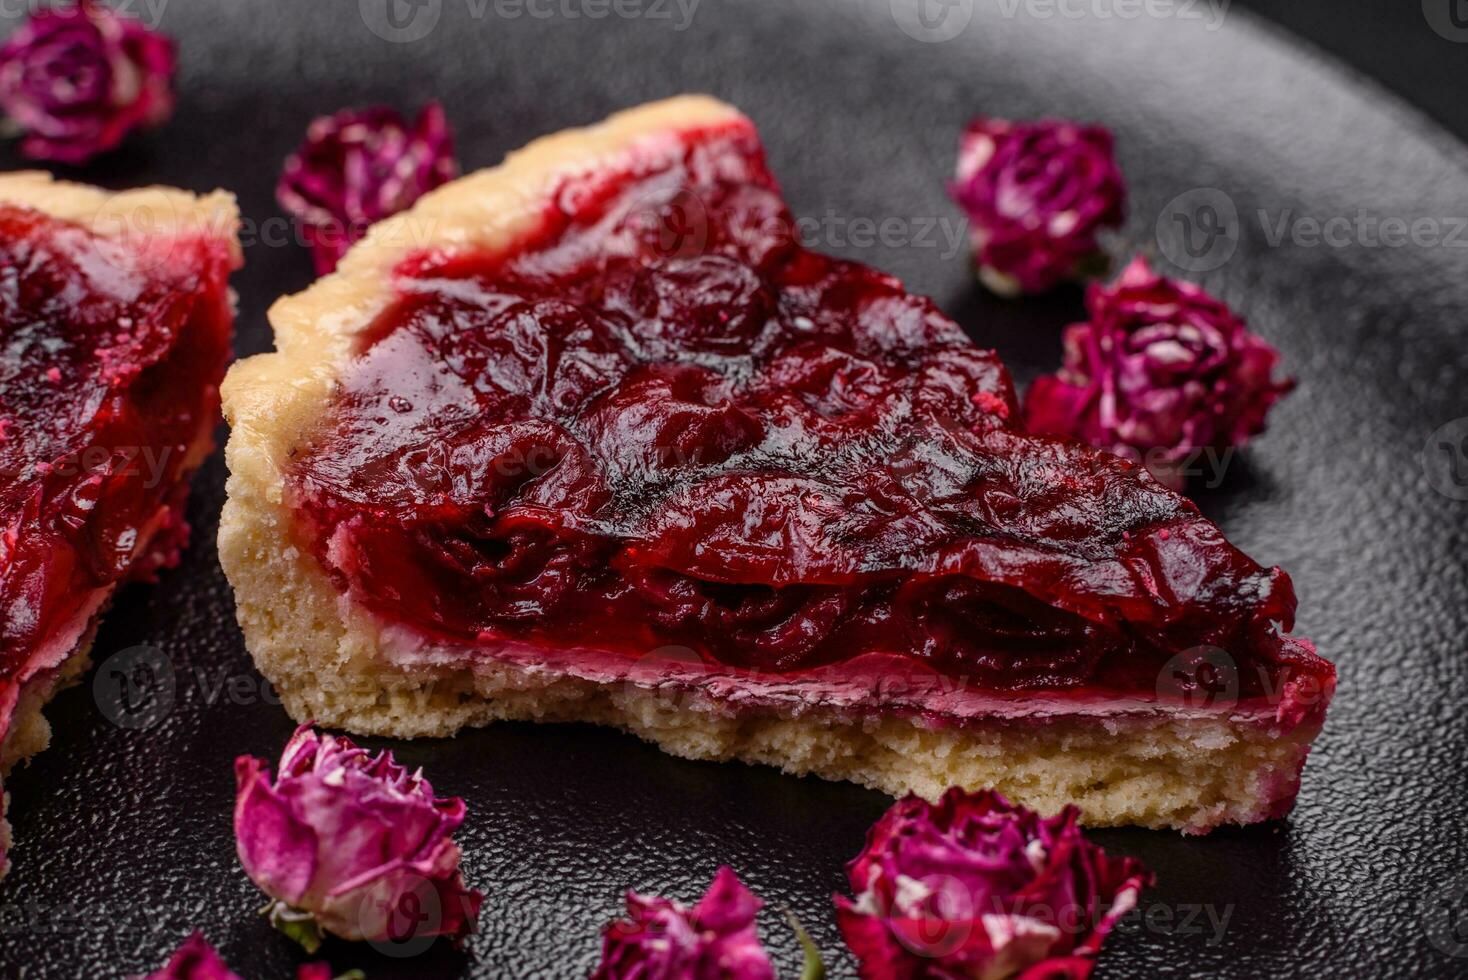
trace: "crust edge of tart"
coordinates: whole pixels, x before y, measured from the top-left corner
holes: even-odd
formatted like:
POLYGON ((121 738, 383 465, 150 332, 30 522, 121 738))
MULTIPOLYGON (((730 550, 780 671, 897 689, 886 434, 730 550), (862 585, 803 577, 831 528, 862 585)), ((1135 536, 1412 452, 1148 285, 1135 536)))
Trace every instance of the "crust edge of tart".
POLYGON ((240 255, 237 231, 240 217, 234 194, 220 189, 204 194, 162 185, 111 191, 91 185, 56 179, 46 171, 18 171, 0 174, 0 201, 29 207, 59 219, 78 223, 102 234, 140 235, 201 233, 229 241, 237 259, 240 255))
POLYGON ((1225 823, 1250 823, 1288 813, 1324 711, 1295 726, 1277 724, 1266 712, 1114 717, 1103 714, 1062 716, 1034 726, 996 716, 965 727, 936 727, 908 717, 863 718, 817 705, 797 715, 742 710, 694 693, 672 706, 659 688, 581 679, 541 666, 487 660, 471 669, 453 662, 451 651, 430 649, 412 664, 388 661, 392 642, 369 615, 341 596, 307 548, 297 542, 284 494, 283 467, 297 438, 325 406, 355 330, 391 300, 389 271, 403 256, 428 246, 494 248, 528 227, 553 180, 565 174, 592 169, 643 140, 711 125, 749 123, 734 109, 709 97, 685 96, 621 112, 599 125, 543 137, 508 157, 503 165, 461 178, 424 197, 409 211, 380 224, 348 253, 338 271, 271 307, 278 351, 235 363, 223 387, 225 414, 232 429, 225 454, 230 472, 219 534, 220 560, 235 592, 238 619, 255 662, 293 718, 370 735, 437 738, 498 720, 588 721, 630 731, 683 758, 769 763, 791 772, 853 781, 897 796, 912 791, 935 799, 948 785, 993 786, 1020 802, 1049 813, 1075 801, 1091 825, 1143 825, 1201 833, 1225 823))
MULTIPOLYGON (((218 189, 203 195, 163 184, 114 192, 87 184, 56 179, 50 172, 27 170, 0 174, 0 203, 23 206, 61 220, 73 222, 104 235, 165 236, 199 234, 228 242, 235 265, 243 261, 238 235, 240 217, 234 194, 218 189)), ((47 675, 22 682, 16 705, 0 745, 0 780, 50 745, 52 730, 44 712, 52 698, 74 684, 90 669, 93 642, 108 599, 116 588, 115 584, 91 599, 99 606, 88 614, 76 641, 47 675)), ((11 796, 0 784, 0 880, 8 873, 12 838, 7 818, 11 796)), ((183 480, 187 482, 208 454, 214 423, 201 426, 200 437, 190 449, 188 471, 183 480)))

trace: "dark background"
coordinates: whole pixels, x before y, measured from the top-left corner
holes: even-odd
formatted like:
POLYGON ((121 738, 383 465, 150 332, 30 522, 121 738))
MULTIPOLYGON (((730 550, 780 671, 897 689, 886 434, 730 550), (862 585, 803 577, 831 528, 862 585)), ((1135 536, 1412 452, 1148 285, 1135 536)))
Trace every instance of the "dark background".
MULTIPOLYGON (((1109 977, 1405 977, 1466 975, 1465 951, 1448 930, 1468 920, 1468 490, 1438 448, 1468 447, 1468 251, 1442 242, 1386 247, 1355 238, 1337 247, 1290 237, 1272 242, 1268 228, 1364 215, 1441 222, 1468 215, 1466 45, 1435 34, 1417 0, 1373 4, 1250 0, 1316 42, 1313 45, 1232 5, 1217 31, 1194 22, 1004 18, 982 2, 973 25, 951 41, 923 44, 897 30, 887 0, 704 0, 686 33, 664 23, 473 18, 447 0, 443 24, 414 44, 388 44, 365 29, 356 0, 171 0, 161 26, 180 39, 181 102, 174 122, 72 176, 117 188, 151 181, 235 190, 249 222, 237 346, 243 355, 270 347, 264 311, 311 278, 307 254, 283 234, 272 185, 311 117, 348 105, 444 100, 467 169, 491 164, 528 138, 679 90, 710 90, 749 111, 759 125, 795 212, 814 217, 932 219, 957 217, 942 191, 962 122, 975 113, 1097 119, 1116 131, 1132 193, 1118 255, 1143 250, 1168 271, 1204 282, 1279 347, 1302 386, 1275 412, 1270 432, 1231 465, 1220 485, 1197 489, 1200 504, 1244 550, 1293 574, 1301 601, 1298 625, 1340 668, 1340 690, 1290 820, 1197 838, 1133 830, 1095 832, 1096 839, 1157 869, 1144 909, 1110 940, 1095 975, 1109 977), (1199 193, 1238 212, 1227 256, 1205 268, 1171 269, 1173 208, 1199 193), (1329 49, 1383 80, 1383 88, 1330 60, 1329 49)), ((56 700, 54 747, 11 779, 16 869, 0 888, 0 977, 115 977, 157 966, 192 928, 201 928, 247 980, 288 977, 300 952, 252 914, 262 899, 239 870, 231 845, 232 759, 242 751, 273 758, 292 729, 247 660, 212 543, 223 493, 222 460, 200 473, 189 517, 198 532, 181 568, 121 595, 96 642, 101 662, 144 644, 166 658, 174 695, 146 717, 122 725, 105 671, 56 700)), ((771 905, 762 932, 787 974, 798 964, 797 947, 773 908, 796 910, 827 952, 834 976, 849 977, 828 899, 887 799, 852 786, 784 777, 769 769, 672 760, 632 738, 579 726, 500 725, 449 741, 395 746, 442 790, 468 799, 470 816, 461 836, 468 879, 489 893, 482 933, 461 953, 440 945, 411 959, 330 943, 322 952, 338 970, 361 965, 374 980, 393 976, 585 976, 597 958, 597 931, 617 910, 625 886, 695 898, 720 862, 732 864, 771 905)), ((962 252, 915 244, 864 244, 823 231, 814 245, 900 274, 916 290, 934 296, 981 343, 998 347, 1022 382, 1056 365, 1059 329, 1080 314, 1080 292, 1005 304, 974 287, 962 252)))
POLYGON ((1468 49, 1425 28, 1424 2, 1415 0, 1236 0, 1236 6, 1259 14, 1336 57, 1354 69, 1367 74, 1462 138, 1468 138, 1468 49))

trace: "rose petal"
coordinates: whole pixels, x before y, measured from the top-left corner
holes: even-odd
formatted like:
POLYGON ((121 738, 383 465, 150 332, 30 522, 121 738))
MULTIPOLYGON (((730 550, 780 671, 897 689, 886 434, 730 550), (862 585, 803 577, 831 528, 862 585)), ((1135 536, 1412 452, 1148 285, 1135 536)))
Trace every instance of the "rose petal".
POLYGON ((951 976, 1001 978, 1031 969, 1027 976, 1081 976, 1115 922, 1134 905, 1138 891, 1152 878, 1134 859, 1112 859, 1081 836, 1074 807, 1046 820, 990 791, 971 794, 951 788, 936 805, 912 796, 895 804, 869 832, 866 848, 847 867, 854 900, 837 895, 837 921, 864 978, 951 976))
POLYGON ((242 756, 236 763, 238 786, 235 821, 240 860, 250 878, 272 898, 315 918, 318 927, 348 940, 402 940, 405 927, 415 936, 448 935, 458 940, 472 931, 482 904, 483 894, 467 888, 459 871, 461 853, 450 837, 465 819, 463 800, 435 798, 430 783, 396 763, 389 752, 371 756, 345 737, 321 736, 303 725, 284 749, 273 787, 262 761, 242 756))
POLYGON ((672 900, 626 893, 628 918, 612 922, 604 931, 602 960, 592 980, 771 980, 775 972, 757 936, 756 915, 763 903, 751 893, 729 868, 721 866, 705 895, 691 910, 672 900))

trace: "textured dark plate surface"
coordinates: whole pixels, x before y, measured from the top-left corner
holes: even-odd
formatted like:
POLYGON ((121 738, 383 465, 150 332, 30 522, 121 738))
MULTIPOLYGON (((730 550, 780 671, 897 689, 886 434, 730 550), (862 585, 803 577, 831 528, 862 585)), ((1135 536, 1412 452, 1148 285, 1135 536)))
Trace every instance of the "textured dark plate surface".
MULTIPOLYGON (((972 287, 943 188, 959 128, 972 112, 1093 118, 1114 128, 1134 197, 1120 249, 1144 249, 1235 303, 1282 351, 1302 386, 1276 413, 1273 429, 1200 498, 1244 550, 1292 572, 1300 597, 1299 629, 1340 665, 1340 690, 1290 821, 1196 839, 1136 830, 1096 833, 1105 846, 1143 857, 1160 875, 1146 909, 1112 940, 1096 976, 1463 976, 1450 928, 1468 941, 1468 639, 1468 421, 1468 177, 1463 150, 1406 108, 1232 11, 1216 31, 1202 3, 1172 18, 1027 17, 1025 3, 980 4, 960 34, 935 44, 903 32, 887 0, 866 7, 829 0, 727 2, 642 0, 642 18, 582 16, 611 8, 580 0, 521 6, 492 0, 422 0, 412 42, 380 38, 384 0, 180 0, 165 6, 162 23, 183 45, 183 100, 173 125, 79 175, 113 187, 155 181, 236 191, 249 220, 246 270, 238 276, 241 354, 269 348, 266 305, 309 281, 309 262, 272 203, 273 176, 311 117, 352 103, 445 101, 467 168, 489 165, 531 137, 679 90, 708 90, 741 106, 760 124, 774 165, 816 246, 883 267, 935 298, 983 343, 998 346, 1023 382, 1058 359, 1058 328, 1079 313, 1079 292, 1003 305, 972 287), (1204 204, 1237 223, 1181 249, 1185 219, 1207 223, 1204 204), (1389 244, 1375 227, 1390 218, 1417 227, 1416 242, 1389 244), (1335 218, 1333 242, 1311 244, 1311 224, 1335 218)), ((276 754, 293 725, 260 686, 241 641, 213 545, 225 469, 217 457, 199 477, 190 513, 198 535, 181 568, 121 596, 96 642, 101 676, 56 701, 54 747, 13 778, 17 867, 0 889, 0 976, 113 977, 153 968, 195 926, 250 980, 287 977, 301 954, 253 914, 261 899, 236 865, 230 827, 234 756, 276 754), (160 650, 175 685, 172 708, 119 716, 107 659, 141 644, 160 650)), ((841 976, 849 976, 828 904, 885 798, 851 786, 788 778, 768 769, 674 761, 628 736, 584 727, 512 725, 399 748, 444 791, 467 797, 466 875, 489 894, 483 932, 460 954, 442 945, 409 960, 333 943, 322 951, 338 969, 361 965, 370 976, 584 976, 626 885, 692 898, 725 861, 769 901, 798 911, 841 976)), ((797 964, 796 944, 772 910, 763 931, 787 971, 797 964)), ((958 0, 944 25, 955 29, 971 5, 958 0)))

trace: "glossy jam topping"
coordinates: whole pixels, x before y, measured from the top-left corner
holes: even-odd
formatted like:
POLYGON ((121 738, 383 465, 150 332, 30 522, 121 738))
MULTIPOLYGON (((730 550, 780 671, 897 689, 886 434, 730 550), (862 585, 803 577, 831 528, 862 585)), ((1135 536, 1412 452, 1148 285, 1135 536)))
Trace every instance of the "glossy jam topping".
POLYGON ((228 354, 231 317, 226 281, 233 261, 228 243, 199 239, 110 239, 28 209, 0 204, 0 735, 19 682, 57 664, 36 659, 37 651, 76 629, 98 591, 129 577, 148 576, 172 557, 182 540, 183 478, 203 454, 218 410, 218 386, 228 354))
POLYGON ((872 651, 898 652, 996 691, 1100 685, 1152 689, 1169 657, 1208 644, 1266 668, 1330 672, 1305 644, 1281 641, 1295 607, 1288 578, 1240 554, 1185 500, 1148 480, 1118 458, 1022 432, 1007 371, 935 307, 884 273, 803 249, 752 130, 741 124, 638 145, 621 168, 566 181, 548 201, 537 232, 501 253, 417 254, 398 268, 396 302, 365 330, 330 412, 297 450, 289 484, 310 546, 353 598, 386 620, 448 642, 594 648, 637 656, 671 644, 718 664, 791 674, 872 651))

